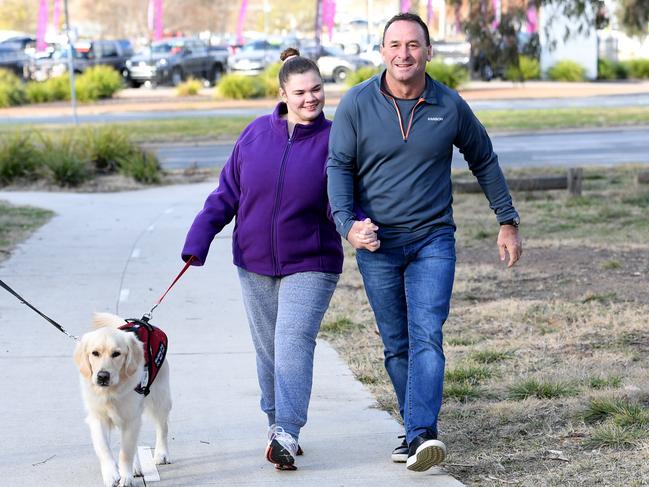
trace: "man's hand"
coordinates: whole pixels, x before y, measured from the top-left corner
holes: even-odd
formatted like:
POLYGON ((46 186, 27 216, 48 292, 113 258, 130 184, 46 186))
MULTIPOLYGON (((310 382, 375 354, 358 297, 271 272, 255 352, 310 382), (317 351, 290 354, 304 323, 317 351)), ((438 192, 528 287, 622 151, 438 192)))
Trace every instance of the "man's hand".
POLYGON ((352 226, 346 238, 355 249, 365 249, 372 252, 376 251, 381 246, 377 236, 378 227, 373 223, 369 217, 362 221, 356 221, 352 226))
POLYGON ((509 258, 508 267, 512 267, 520 258, 523 252, 522 245, 522 241, 517 227, 513 225, 501 225, 497 240, 497 244, 499 249, 500 259, 502 261, 506 260, 506 255, 509 254, 509 258))

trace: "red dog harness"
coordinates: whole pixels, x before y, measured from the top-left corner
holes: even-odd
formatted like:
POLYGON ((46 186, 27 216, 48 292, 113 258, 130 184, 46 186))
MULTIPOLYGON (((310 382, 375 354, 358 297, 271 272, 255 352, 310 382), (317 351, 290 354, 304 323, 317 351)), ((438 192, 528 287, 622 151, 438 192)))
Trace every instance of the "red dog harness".
POLYGON ((146 396, 149 394, 151 385, 152 385, 166 357, 168 341, 166 334, 160 329, 152 325, 148 321, 148 316, 141 319, 126 319, 126 324, 118 328, 124 331, 135 333, 137 337, 142 343, 144 348, 145 368, 144 374, 142 379, 135 391, 146 396))

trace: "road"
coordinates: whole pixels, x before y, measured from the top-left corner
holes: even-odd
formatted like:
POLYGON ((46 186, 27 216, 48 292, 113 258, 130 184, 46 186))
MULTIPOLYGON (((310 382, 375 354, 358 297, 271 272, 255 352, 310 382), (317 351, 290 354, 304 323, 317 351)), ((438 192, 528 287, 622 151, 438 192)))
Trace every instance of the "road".
MULTIPOLYGON (((649 94, 635 94, 631 95, 609 95, 573 98, 549 98, 535 99, 531 98, 513 99, 473 100, 469 102, 471 107, 475 111, 492 110, 510 110, 549 109, 568 107, 612 107, 649 106, 649 94)), ((143 120, 159 120, 185 118, 224 117, 241 116, 251 117, 263 115, 269 112, 269 108, 230 108, 157 111, 140 111, 113 113, 89 114, 79 114, 78 118, 80 123, 113 123, 143 120)), ((65 125, 74 123, 70 113, 47 116, 13 116, 0 118, 0 125, 15 124, 58 124, 65 125)), ((335 114, 336 105, 330 104, 325 109, 325 113, 329 118, 335 114)))
MULTIPOLYGON (((603 165, 614 165, 630 163, 649 163, 649 152, 647 148, 647 128, 643 127, 625 129, 620 128, 591 130, 513 134, 490 134, 502 167, 541 167, 556 166, 565 167, 603 165)), ((194 166, 203 168, 208 167, 222 167, 234 146, 232 142, 224 143, 194 143, 158 145, 151 144, 146 146, 156 152, 164 168, 169 169, 179 169, 194 166)), ((453 168, 466 168, 466 163, 456 149, 453 160, 453 168)))

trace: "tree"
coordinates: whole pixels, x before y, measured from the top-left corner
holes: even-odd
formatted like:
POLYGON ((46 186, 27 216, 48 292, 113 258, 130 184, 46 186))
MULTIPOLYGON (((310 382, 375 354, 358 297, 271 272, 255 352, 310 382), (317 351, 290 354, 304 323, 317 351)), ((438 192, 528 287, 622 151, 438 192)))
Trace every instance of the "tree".
POLYGON ((621 0, 618 15, 625 30, 631 35, 635 35, 643 38, 649 34, 649 0, 621 0))
POLYGON ((35 31, 36 27, 36 20, 37 8, 34 6, 35 2, 28 0, 0 0, 0 30, 13 30, 27 32, 35 31))

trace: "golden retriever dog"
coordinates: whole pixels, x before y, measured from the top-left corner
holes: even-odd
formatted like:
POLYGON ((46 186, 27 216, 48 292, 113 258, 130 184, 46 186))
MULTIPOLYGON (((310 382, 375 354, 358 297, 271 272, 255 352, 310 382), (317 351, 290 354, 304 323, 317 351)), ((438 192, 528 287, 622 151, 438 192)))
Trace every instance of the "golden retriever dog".
POLYGON ((169 380, 169 367, 166 360, 162 365, 154 382, 151 386, 149 395, 145 396, 135 391, 143 376, 145 363, 143 345, 134 333, 118 330, 126 322, 117 316, 107 313, 95 313, 93 320, 96 330, 84 334, 76 347, 73 358, 80 371, 82 395, 88 415, 86 419, 90 430, 94 449, 100 462, 104 486, 109 487, 134 485, 134 476, 142 475, 136 453, 138 436, 144 409, 152 417, 156 428, 156 441, 154 459, 156 464, 170 463, 167 440, 168 430, 168 418, 171 407, 169 380), (118 463, 114 459, 110 446, 109 434, 114 426, 121 431, 121 447, 118 463))

